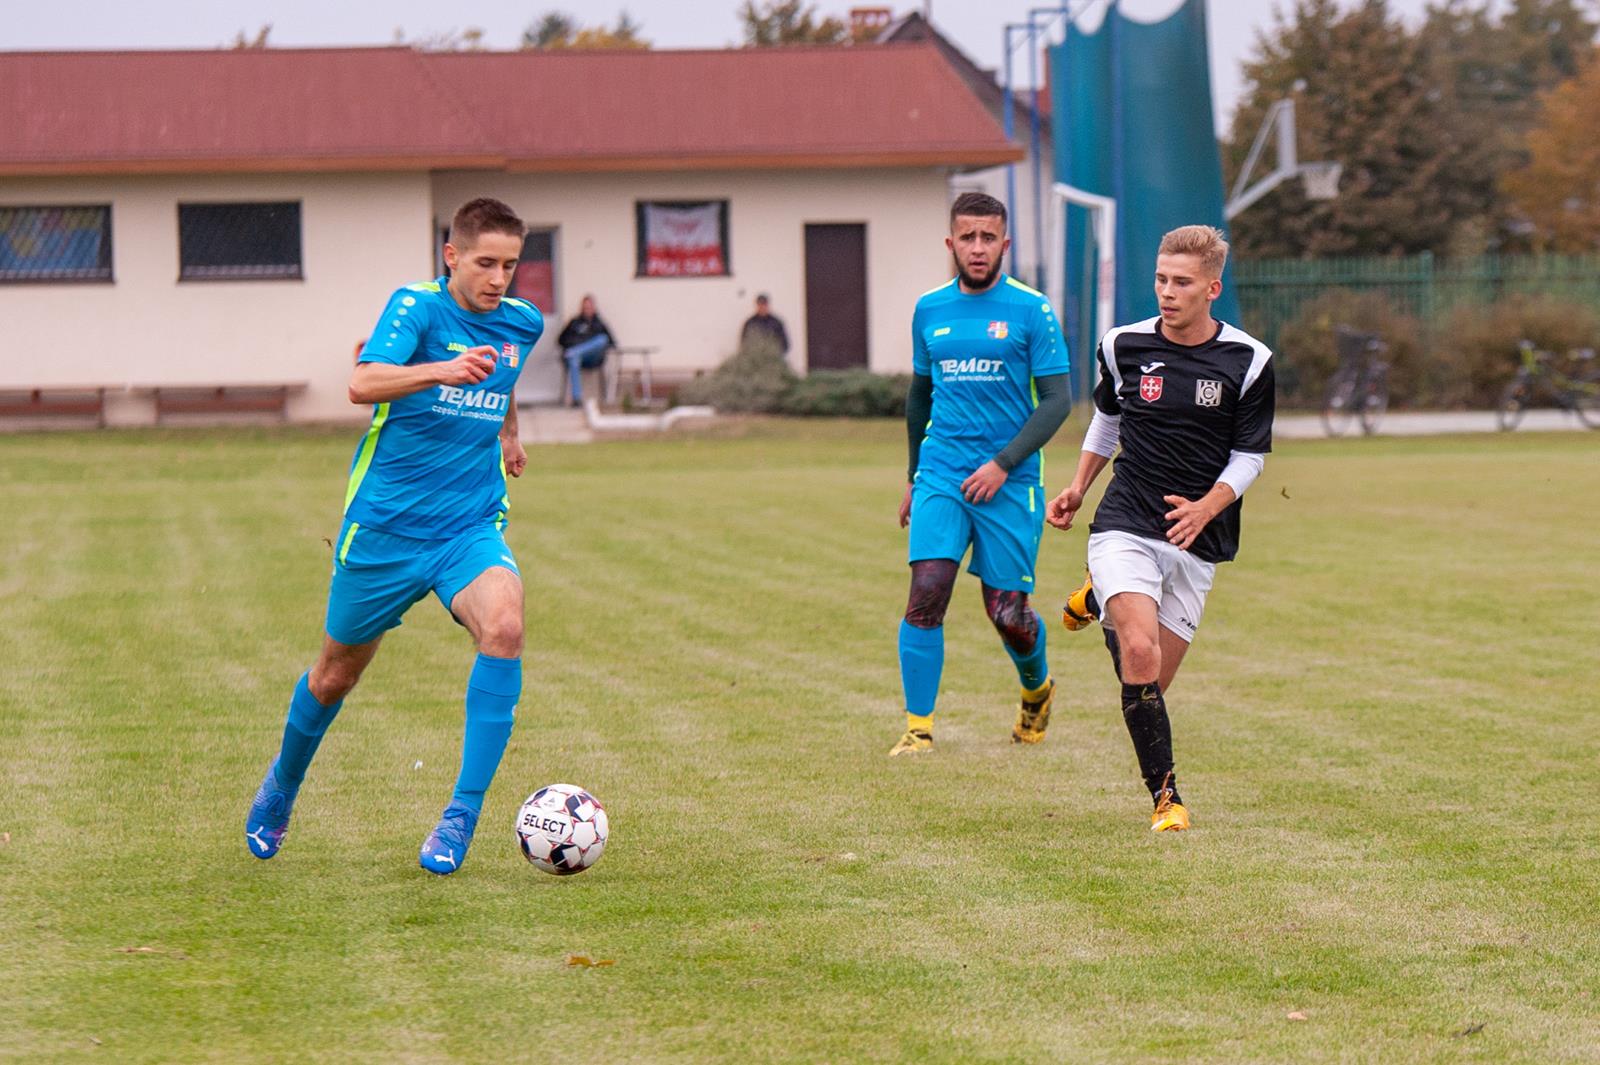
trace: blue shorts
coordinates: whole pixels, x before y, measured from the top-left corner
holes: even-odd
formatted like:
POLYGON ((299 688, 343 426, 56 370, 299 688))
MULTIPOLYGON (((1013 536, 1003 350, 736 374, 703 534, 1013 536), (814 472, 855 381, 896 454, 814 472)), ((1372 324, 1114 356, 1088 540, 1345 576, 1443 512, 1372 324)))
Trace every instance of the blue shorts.
POLYGON ((337 541, 325 626, 327 634, 336 641, 352 645, 368 643, 401 624, 402 615, 431 590, 448 611, 457 594, 486 570, 497 566, 521 573, 500 529, 493 524, 483 524, 448 540, 418 540, 360 526, 346 520, 337 541))
POLYGON ((909 562, 945 558, 959 563, 971 547, 972 555, 968 569, 993 589, 1031 593, 1034 589, 1034 572, 1043 524, 1044 503, 1040 486, 1007 482, 987 503, 971 504, 961 495, 959 483, 949 483, 920 474, 913 487, 909 532, 909 562))

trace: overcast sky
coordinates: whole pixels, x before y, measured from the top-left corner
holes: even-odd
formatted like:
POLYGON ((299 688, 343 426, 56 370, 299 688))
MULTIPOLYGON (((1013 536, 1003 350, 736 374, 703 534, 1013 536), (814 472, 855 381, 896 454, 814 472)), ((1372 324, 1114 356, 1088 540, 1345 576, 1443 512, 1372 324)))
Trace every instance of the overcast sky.
MULTIPOLYGON (((472 26, 484 29, 489 47, 510 48, 520 43, 521 30, 538 15, 552 9, 569 12, 585 22, 610 22, 625 8, 657 47, 720 47, 739 43, 738 0, 526 0, 522 3, 478 0, 386 0, 382 3, 332 0, 68 0, 52 3, 33 0, 0 0, 0 50, 192 47, 213 47, 230 41, 241 29, 251 33, 271 23, 270 43, 283 46, 391 44, 398 27, 410 38, 472 26)), ((1273 8, 1293 0, 1210 0, 1210 56, 1219 132, 1225 133, 1231 112, 1241 92, 1240 62, 1252 53, 1257 30, 1271 25, 1273 8)), ((935 24, 980 64, 997 68, 1003 63, 1003 26, 1026 20, 1029 8, 1050 7, 1050 0, 930 0, 935 24)), ((852 6, 892 6, 897 13, 920 8, 924 0, 812 0, 820 13, 844 16, 852 6)), ((1149 21, 1171 13, 1181 0, 1121 0, 1127 16, 1149 21)), ((1426 0, 1390 0, 1391 9, 1412 20, 1422 12, 1426 0)), ((1073 0, 1073 8, 1103 9, 1105 0, 1073 0)), ((1019 52, 1014 60, 1025 75, 1027 55, 1019 52)))

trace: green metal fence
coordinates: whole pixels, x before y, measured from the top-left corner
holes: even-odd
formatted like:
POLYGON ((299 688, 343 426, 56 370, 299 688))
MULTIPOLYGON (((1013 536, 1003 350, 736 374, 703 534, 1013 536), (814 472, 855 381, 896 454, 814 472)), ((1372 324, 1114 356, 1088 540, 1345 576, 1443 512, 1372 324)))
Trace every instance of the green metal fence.
POLYGON ((1412 257, 1237 261, 1231 275, 1240 299, 1242 327, 1275 349, 1281 327, 1294 318, 1303 304, 1333 288, 1382 293, 1398 311, 1415 317, 1421 325, 1424 345, 1429 348, 1448 314, 1460 304, 1489 305, 1506 296, 1542 294, 1600 309, 1600 256, 1488 256, 1444 261, 1426 253, 1412 257))

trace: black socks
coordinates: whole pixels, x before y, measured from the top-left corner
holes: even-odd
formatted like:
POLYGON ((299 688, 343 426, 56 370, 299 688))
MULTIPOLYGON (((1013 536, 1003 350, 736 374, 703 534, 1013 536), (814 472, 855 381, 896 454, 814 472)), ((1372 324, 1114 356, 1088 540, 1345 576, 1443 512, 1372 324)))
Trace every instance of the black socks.
POLYGON ((1159 685, 1155 682, 1144 684, 1122 684, 1122 706, 1124 717, 1138 760, 1141 774, 1153 797, 1164 788, 1171 789, 1171 802, 1180 803, 1174 776, 1170 720, 1159 685))

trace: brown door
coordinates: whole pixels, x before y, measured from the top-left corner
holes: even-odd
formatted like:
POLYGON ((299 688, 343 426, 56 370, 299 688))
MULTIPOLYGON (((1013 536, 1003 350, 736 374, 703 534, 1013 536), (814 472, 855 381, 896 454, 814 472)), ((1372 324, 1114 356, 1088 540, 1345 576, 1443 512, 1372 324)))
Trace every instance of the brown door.
POLYGON ((837 369, 864 368, 868 365, 865 224, 805 224, 806 316, 808 346, 807 369, 837 369))

